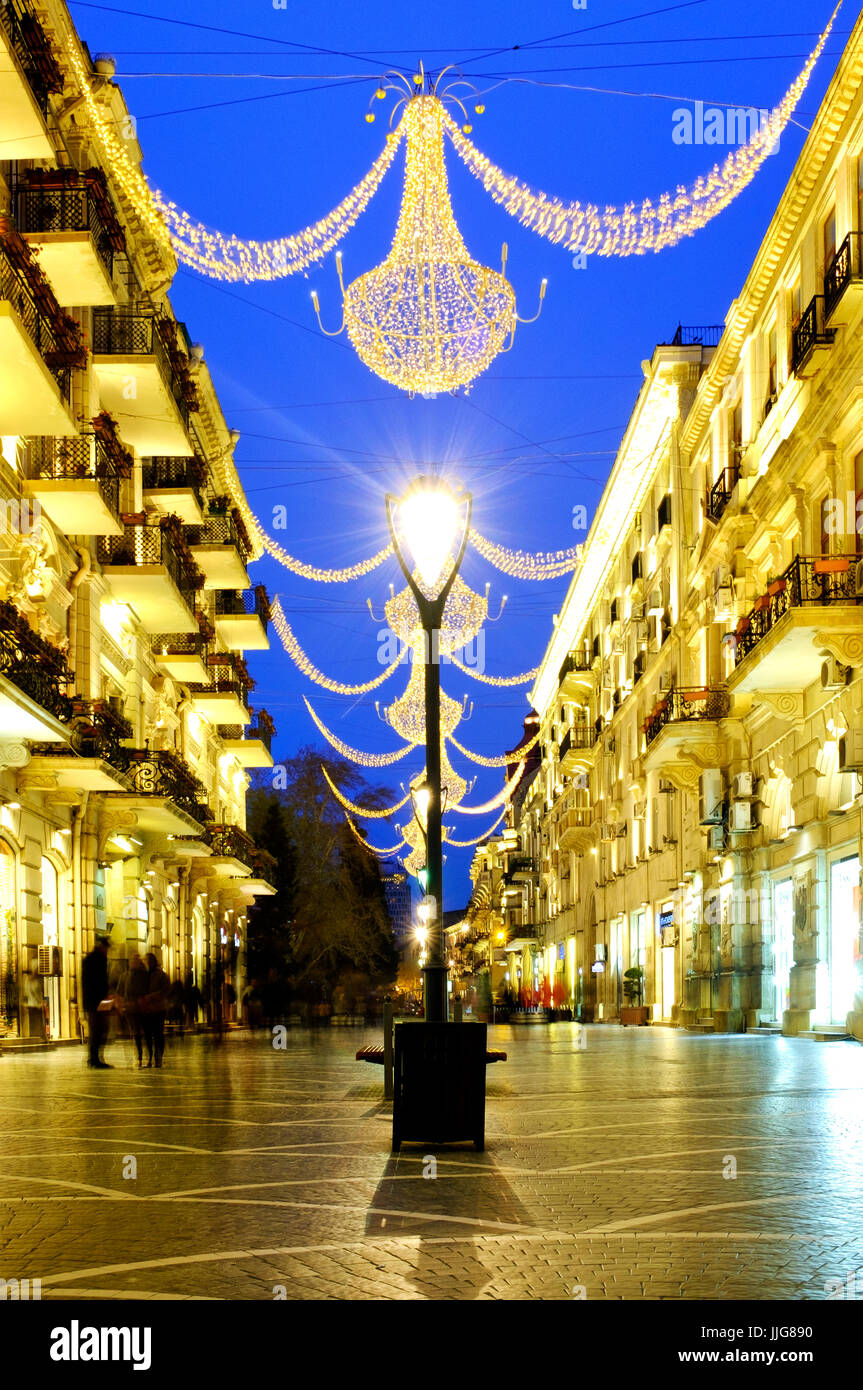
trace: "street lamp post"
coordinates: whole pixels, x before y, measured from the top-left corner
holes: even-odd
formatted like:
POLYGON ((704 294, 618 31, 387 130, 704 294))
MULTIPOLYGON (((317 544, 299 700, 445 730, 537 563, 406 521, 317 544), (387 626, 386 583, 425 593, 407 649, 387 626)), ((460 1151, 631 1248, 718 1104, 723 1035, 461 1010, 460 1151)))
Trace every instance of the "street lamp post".
POLYGON ((457 494, 442 479, 421 476, 398 498, 387 494, 387 516, 394 549, 416 603, 424 634, 426 772, 425 823, 427 894, 434 902, 428 929, 428 957, 424 972, 424 1014, 427 1022, 447 1022, 447 968, 444 955, 442 893, 442 822, 440 696, 440 639, 445 605, 458 573, 468 539, 472 501, 470 494, 457 494))

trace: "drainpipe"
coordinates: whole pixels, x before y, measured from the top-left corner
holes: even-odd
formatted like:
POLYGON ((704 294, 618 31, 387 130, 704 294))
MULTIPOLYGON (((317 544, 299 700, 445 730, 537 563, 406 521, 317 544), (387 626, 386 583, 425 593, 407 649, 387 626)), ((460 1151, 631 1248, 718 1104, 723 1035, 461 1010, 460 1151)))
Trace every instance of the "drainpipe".
POLYGON ((83 953, 83 879, 81 855, 81 845, 83 825, 89 803, 89 790, 82 791, 82 802, 73 809, 72 824, 72 892, 73 896, 72 957, 69 970, 69 1013, 70 1035, 81 1037, 81 1013, 78 996, 78 975, 83 953))

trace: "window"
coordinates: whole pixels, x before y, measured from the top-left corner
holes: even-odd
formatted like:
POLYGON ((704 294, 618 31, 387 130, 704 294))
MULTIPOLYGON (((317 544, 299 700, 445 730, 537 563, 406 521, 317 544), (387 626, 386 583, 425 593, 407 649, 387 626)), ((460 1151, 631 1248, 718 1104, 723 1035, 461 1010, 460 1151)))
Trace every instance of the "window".
POLYGON ((631 579, 633 584, 642 578, 643 571, 642 564, 642 553, 638 550, 633 559, 631 565, 631 579))
POLYGON ((857 228, 858 232, 863 232, 863 152, 857 161, 857 228))
POLYGON ((790 328, 792 333, 799 323, 802 313, 802 297, 799 279, 791 288, 789 295, 789 310, 790 328))
POLYGON ((657 530, 660 531, 666 526, 670 526, 672 519, 672 511, 671 496, 668 492, 662 499, 657 509, 657 530))
POLYGON ((771 407, 776 398, 778 391, 777 346, 777 336, 775 327, 768 333, 767 344, 767 410, 771 407))
POLYGON ((823 267, 826 272, 835 257, 836 249, 836 217, 834 208, 829 213, 823 224, 822 235, 823 267))
POLYGON ((612 625, 618 621, 618 599, 616 598, 611 601, 610 608, 610 622, 612 625))
POLYGON ((742 402, 738 401, 732 410, 729 417, 729 463, 732 468, 736 468, 739 464, 743 449, 742 416, 742 402))
POLYGON ((853 521, 855 536, 855 548, 858 555, 863 554, 863 535, 861 531, 863 527, 863 451, 856 455, 854 463, 855 473, 855 516, 853 521))

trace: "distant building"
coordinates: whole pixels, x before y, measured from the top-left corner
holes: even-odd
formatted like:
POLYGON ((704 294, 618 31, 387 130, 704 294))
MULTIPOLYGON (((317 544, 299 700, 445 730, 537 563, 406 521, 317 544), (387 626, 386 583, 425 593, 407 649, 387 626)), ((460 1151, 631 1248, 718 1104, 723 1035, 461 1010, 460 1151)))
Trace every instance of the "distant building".
POLYGON ((397 865, 382 864, 381 873, 387 907, 397 946, 401 950, 409 939, 412 925, 412 908, 410 884, 406 872, 397 865))

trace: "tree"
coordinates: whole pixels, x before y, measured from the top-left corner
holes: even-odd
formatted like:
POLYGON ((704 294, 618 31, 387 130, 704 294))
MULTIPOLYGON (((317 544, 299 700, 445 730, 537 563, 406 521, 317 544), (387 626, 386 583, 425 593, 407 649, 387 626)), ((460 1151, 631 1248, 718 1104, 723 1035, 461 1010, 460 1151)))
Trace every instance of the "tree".
POLYGON ((377 862, 372 852, 364 850, 347 823, 325 780, 322 761, 334 783, 367 806, 381 806, 392 796, 382 789, 369 787, 353 765, 306 746, 276 769, 269 785, 261 777, 249 797, 248 820, 250 833, 280 860, 283 856, 290 865, 275 897, 265 900, 250 925, 250 959, 278 950, 296 989, 324 985, 330 989, 343 971, 354 970, 375 977, 393 978, 397 957, 377 862))
POLYGON ((284 974, 291 963, 291 926, 296 896, 296 855, 284 810, 277 800, 272 800, 264 807, 260 825, 255 834, 256 843, 271 854, 277 862, 274 872, 276 895, 258 899, 249 914, 248 951, 248 971, 250 979, 265 978, 271 970, 284 974))

